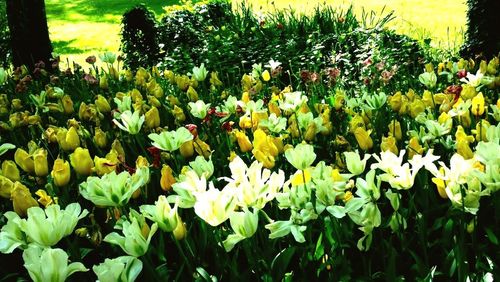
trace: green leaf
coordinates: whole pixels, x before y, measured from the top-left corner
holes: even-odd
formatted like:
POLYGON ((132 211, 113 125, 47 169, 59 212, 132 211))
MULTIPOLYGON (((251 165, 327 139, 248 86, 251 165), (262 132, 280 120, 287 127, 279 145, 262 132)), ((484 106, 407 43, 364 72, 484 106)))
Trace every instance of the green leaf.
POLYGON ((290 247, 286 249, 281 251, 274 259, 271 265, 271 268, 274 275, 274 281, 281 281, 281 280, 284 276, 287 270, 289 264, 296 250, 296 248, 294 247, 290 247))
POLYGON ((324 245, 322 243, 323 233, 321 233, 316 244, 315 252, 314 254, 314 258, 315 260, 319 260, 324 254, 324 245))

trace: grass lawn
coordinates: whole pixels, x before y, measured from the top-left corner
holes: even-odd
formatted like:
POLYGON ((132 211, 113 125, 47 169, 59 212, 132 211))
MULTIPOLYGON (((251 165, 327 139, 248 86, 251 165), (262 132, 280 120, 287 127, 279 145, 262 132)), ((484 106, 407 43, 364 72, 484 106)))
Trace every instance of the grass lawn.
MULTIPOLYGON (((56 52, 64 55, 63 60, 75 61, 82 64, 87 56, 92 54, 96 55, 103 51, 118 51, 120 40, 119 34, 121 17, 123 13, 132 7, 140 3, 145 3, 157 14, 164 12, 162 7, 179 4, 178 0, 46 0, 46 9, 48 18, 50 35, 56 52)), ((316 1, 290 0, 245 0, 254 7, 255 11, 264 13, 275 9, 292 8, 300 12, 309 12, 318 4, 325 4, 344 9, 353 5, 357 15, 361 18, 363 11, 373 11, 378 15, 385 14, 393 10, 396 18, 390 23, 390 27, 418 39, 431 38, 434 46, 449 48, 460 46, 466 22, 466 9, 465 0, 376 0, 338 1, 334 0, 316 1)), ((234 3, 242 3, 238 0, 234 3)))

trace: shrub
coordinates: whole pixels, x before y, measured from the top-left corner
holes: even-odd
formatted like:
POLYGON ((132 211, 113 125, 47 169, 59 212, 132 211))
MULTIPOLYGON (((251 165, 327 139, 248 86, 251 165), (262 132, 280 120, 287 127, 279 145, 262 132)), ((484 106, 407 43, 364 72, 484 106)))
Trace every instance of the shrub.
POLYGON ((0 15, 2 15, 0 18, 0 66, 6 67, 9 65, 10 61, 10 54, 11 50, 10 45, 10 40, 8 24, 6 14, 6 2, 1 0, 0 5, 0 15))
POLYGON ((160 54, 160 50, 158 42, 158 32, 157 25, 154 14, 143 5, 139 5, 124 14, 122 21, 122 28, 121 32, 122 40, 120 50, 125 54, 124 61, 127 66, 132 69, 137 69, 139 66, 154 65, 157 61, 160 54))

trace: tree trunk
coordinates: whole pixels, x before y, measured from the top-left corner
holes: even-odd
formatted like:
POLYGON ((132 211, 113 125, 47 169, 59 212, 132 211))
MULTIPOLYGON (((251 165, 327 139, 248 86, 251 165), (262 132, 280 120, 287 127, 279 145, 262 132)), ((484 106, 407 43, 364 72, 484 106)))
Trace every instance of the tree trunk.
POLYGON ((498 19, 500 11, 500 0, 467 0, 468 10, 467 14, 468 20, 468 27, 466 35, 466 43, 462 46, 461 55, 468 57, 482 56, 480 57, 490 58, 497 55, 500 51, 500 28, 498 24, 498 19))
POLYGON ((30 69, 33 69, 34 65, 40 61, 48 64, 52 56, 52 46, 49 37, 44 0, 7 0, 7 15, 11 37, 12 57, 12 62, 15 67, 25 65, 30 69))

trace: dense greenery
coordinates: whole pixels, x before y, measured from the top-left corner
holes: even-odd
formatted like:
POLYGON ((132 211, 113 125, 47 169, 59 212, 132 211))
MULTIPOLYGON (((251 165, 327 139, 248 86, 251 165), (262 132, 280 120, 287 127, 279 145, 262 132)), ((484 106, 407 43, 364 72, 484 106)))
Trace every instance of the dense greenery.
POLYGON ((0 16, 1 14, 0 21, 0 66, 7 67, 9 67, 8 66, 10 62, 10 55, 11 51, 10 44, 10 39, 8 26, 7 17, 2 15, 7 15, 6 14, 6 10, 5 1, 1 1, 0 4, 0 16))
MULTIPOLYGON (((158 26, 158 41, 161 46, 160 54, 136 51, 127 52, 128 48, 136 43, 130 41, 127 35, 123 37, 122 46, 126 60, 132 62, 128 67, 135 69, 140 66, 156 65, 176 71, 187 72, 193 67, 202 63, 211 66, 220 73, 223 80, 240 76, 252 69, 253 64, 266 62, 272 59, 281 62, 284 69, 315 71, 336 67, 341 69, 354 80, 363 76, 369 80, 372 73, 358 61, 370 59, 374 65, 383 61, 385 69, 398 68, 399 72, 394 72, 394 81, 401 82, 394 87, 408 88, 408 81, 397 75, 401 73, 414 73, 420 71, 419 60, 423 60, 423 54, 416 41, 409 38, 384 29, 386 23, 392 19, 391 14, 379 19, 374 18, 374 14, 366 14, 361 22, 356 19, 351 9, 344 12, 327 7, 319 8, 310 16, 300 16, 291 11, 284 11, 258 18, 248 7, 242 6, 236 11, 231 9, 230 5, 222 2, 196 6, 194 11, 184 10, 176 11, 163 17, 158 26), (370 28, 363 21, 372 23, 370 28)), ((129 19, 124 17, 124 27, 129 19)), ((375 90, 380 85, 373 85, 375 90)), ((291 79, 284 76, 285 81, 291 79)))
POLYGON ((500 9, 500 1, 494 0, 467 0, 468 9, 467 16, 468 20, 466 38, 466 42, 462 48, 462 54, 471 57, 478 56, 482 56, 489 58, 496 56, 500 53, 500 30, 498 27, 498 12, 500 9))

